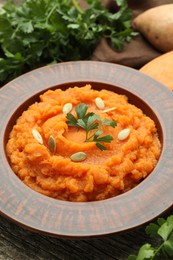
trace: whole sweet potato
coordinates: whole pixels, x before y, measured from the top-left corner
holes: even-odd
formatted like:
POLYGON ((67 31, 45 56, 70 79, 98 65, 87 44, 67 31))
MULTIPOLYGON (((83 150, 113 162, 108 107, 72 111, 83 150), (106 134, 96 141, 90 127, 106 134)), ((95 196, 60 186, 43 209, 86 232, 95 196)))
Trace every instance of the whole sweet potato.
POLYGON ((151 43, 154 47, 163 52, 167 52, 173 50, 173 4, 168 4, 164 5, 161 5, 147 10, 136 17, 133 22, 135 28, 151 43))
POLYGON ((147 63, 142 67, 141 66, 140 71, 149 76, 159 81, 171 90, 173 91, 173 51, 171 51, 166 53, 165 53, 147 63))

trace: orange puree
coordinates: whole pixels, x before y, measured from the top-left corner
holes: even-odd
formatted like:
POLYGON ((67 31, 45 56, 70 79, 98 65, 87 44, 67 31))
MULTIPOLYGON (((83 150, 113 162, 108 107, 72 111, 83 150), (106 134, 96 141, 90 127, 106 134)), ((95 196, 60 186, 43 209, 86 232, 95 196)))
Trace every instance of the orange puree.
POLYGON ((161 145, 159 140, 155 123, 148 117, 137 107, 129 103, 126 96, 117 94, 103 89, 99 91, 92 89, 89 84, 81 88, 76 87, 68 89, 64 91, 60 89, 53 90, 49 90, 40 96, 40 101, 33 104, 19 117, 10 134, 6 149, 13 170, 22 181, 32 189, 42 194, 58 199, 79 202, 101 200, 109 198, 125 192, 134 187, 147 176, 148 176, 156 165, 161 151, 161 145), (63 106, 68 103, 72 103, 72 109, 70 113, 76 116, 75 108, 84 102, 88 107, 88 112, 93 112, 98 115, 103 119, 105 118, 118 122, 115 128, 105 125, 102 128, 104 135, 111 135, 114 139, 109 143, 102 143, 107 149, 103 151, 97 147, 95 142, 85 142, 85 130, 77 127, 68 125, 66 115, 62 112, 63 106), (116 107, 113 111, 104 112, 96 106, 95 98, 101 97, 105 106, 103 110, 116 107), (78 152, 83 152, 88 156, 82 161, 71 161, 71 155, 78 152), (123 140, 119 140, 118 135, 123 129, 129 129, 131 133, 123 140), (56 149, 52 152, 49 148, 48 144, 50 136, 53 136, 56 144, 56 149), (34 136, 32 132, 33 128, 40 134, 44 143, 40 143, 34 136))

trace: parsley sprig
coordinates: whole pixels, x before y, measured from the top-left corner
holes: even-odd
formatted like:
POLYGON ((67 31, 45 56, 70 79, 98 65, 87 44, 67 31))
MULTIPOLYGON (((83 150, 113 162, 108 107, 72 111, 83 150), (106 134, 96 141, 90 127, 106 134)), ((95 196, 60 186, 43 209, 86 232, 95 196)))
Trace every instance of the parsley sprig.
POLYGON ((102 127, 104 125, 110 126, 114 128, 117 125, 116 122, 105 118, 105 119, 102 120, 100 116, 92 112, 87 112, 88 108, 87 104, 82 103, 77 107, 75 109, 77 117, 77 118, 71 113, 67 113, 66 118, 68 119, 67 123, 69 126, 73 126, 78 128, 79 129, 81 128, 85 130, 86 134, 85 142, 95 142, 97 147, 101 150, 106 150, 107 148, 101 143, 110 143, 113 139, 114 138, 110 135, 100 136, 103 134, 102 127))
POLYGON ((160 240, 160 245, 157 247, 153 247, 151 244, 147 243, 142 246, 139 250, 139 251, 137 255, 129 255, 128 260, 150 260, 163 259, 165 260, 169 259, 173 259, 173 215, 170 215, 167 219, 161 218, 157 218, 157 223, 150 223, 146 228, 146 233, 152 237, 161 239, 160 240))
POLYGON ((130 41, 132 37, 136 35, 131 26, 132 12, 128 5, 128 0, 114 0, 118 8, 118 12, 112 13, 103 6, 101 0, 85 0, 88 6, 84 9, 81 9, 77 0, 32 0, 22 1, 17 5, 12 0, 8 0, 0 9, 0 85, 30 70, 47 64, 65 61, 90 59, 95 48, 102 37, 106 38, 112 47, 119 51, 123 49, 124 43, 130 41))

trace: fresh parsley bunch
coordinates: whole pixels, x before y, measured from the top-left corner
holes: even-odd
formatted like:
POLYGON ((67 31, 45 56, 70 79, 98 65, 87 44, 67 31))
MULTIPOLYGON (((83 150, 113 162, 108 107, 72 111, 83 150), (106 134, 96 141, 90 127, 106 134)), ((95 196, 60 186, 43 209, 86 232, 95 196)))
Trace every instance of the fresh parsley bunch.
POLYGON ((157 260, 155 259, 161 260, 161 259, 165 260, 169 259, 173 259, 173 215, 170 215, 167 219, 161 218, 157 218, 157 223, 151 223, 147 226, 146 231, 146 233, 152 237, 160 239, 160 245, 157 247, 153 247, 151 244, 147 243, 145 244, 140 248, 137 256, 133 255, 129 256, 128 260, 157 260))
POLYGON ((132 29, 131 24, 132 11, 128 8, 127 0, 114 0, 118 7, 118 11, 114 13, 109 12, 106 8, 101 5, 102 0, 86 0, 88 8, 82 10, 79 6, 77 0, 25 0, 20 5, 16 5, 13 1, 8 1, 4 6, 0 8, 0 83, 1 85, 8 81, 25 72, 40 66, 47 64, 65 61, 90 59, 94 49, 102 37, 107 38, 111 45, 118 50, 121 51, 125 42, 130 40, 135 34, 132 29))

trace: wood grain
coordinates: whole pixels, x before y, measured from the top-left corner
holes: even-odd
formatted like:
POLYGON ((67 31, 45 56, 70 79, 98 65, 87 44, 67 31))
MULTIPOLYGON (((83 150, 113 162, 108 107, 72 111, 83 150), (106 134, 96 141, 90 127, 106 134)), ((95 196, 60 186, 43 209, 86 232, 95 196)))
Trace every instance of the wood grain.
POLYGON ((0 211, 2 215, 13 220, 18 224, 29 230, 49 235, 67 238, 79 238, 96 237, 132 229, 145 223, 159 215, 166 210, 172 205, 173 193, 172 185, 173 185, 172 171, 173 165, 173 149, 172 145, 173 137, 172 133, 173 125, 173 110, 172 93, 159 83, 133 69, 114 64, 89 61, 81 62, 79 61, 56 64, 38 69, 24 75, 12 81, 0 90, 0 99, 1 105, 0 112, 1 116, 0 135, 0 169, 1 173, 0 192, 0 211), (95 89, 106 88, 128 96, 130 102, 142 108, 145 113, 154 119, 158 128, 161 141, 163 145, 161 157, 156 167, 150 176, 135 188, 128 192, 114 198, 98 202, 78 203, 60 201, 49 198, 33 191, 25 185, 15 176, 10 167, 6 158, 4 147, 13 124, 16 119, 27 106, 37 100, 39 93, 49 88, 65 88, 76 85, 80 86, 86 83, 91 83, 95 89))
MULTIPOLYGON (((131 253, 135 254, 142 245, 147 242, 155 246, 159 244, 159 240, 151 239, 145 232, 146 224, 141 227, 123 234, 119 234, 109 237, 97 239, 85 240, 66 240, 55 238, 33 233, 22 228, 1 216, 0 219, 0 260, 19 260, 23 259, 28 260, 80 260, 123 260, 127 260, 127 258, 131 253)), ((173 209, 161 216, 166 218, 169 214, 173 214, 173 209)))

